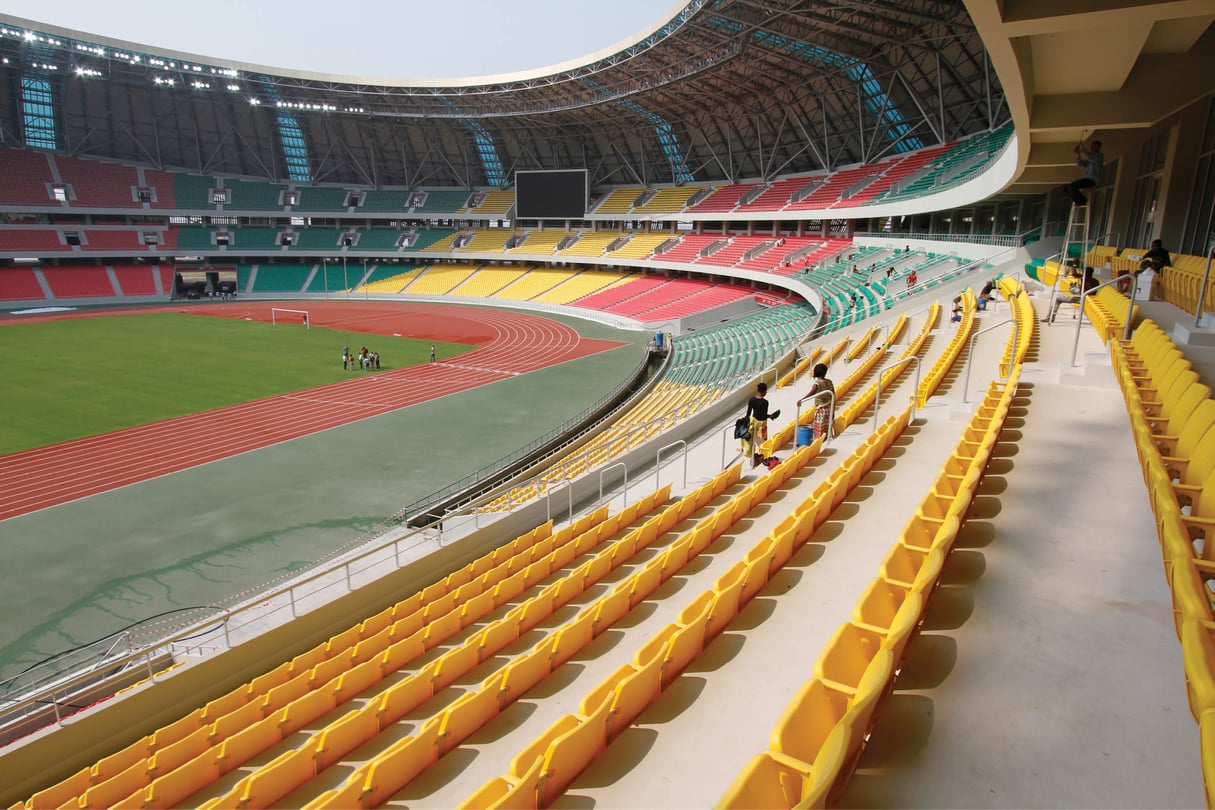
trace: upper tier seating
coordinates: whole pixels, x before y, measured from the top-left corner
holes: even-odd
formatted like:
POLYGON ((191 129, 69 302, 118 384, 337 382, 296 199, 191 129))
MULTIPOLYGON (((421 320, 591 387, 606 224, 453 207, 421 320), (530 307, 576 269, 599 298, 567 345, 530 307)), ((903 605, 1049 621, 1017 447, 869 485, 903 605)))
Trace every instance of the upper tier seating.
MULTIPOLYGON (((727 236, 729 240, 726 245, 708 255, 694 260, 700 263, 726 267, 731 267, 741 262, 746 254, 751 251, 757 251, 753 259, 757 259, 777 247, 781 237, 769 235, 756 235, 735 234, 727 236)), ((762 267, 753 269, 769 269, 772 263, 762 267)))
POLYGON ((291 210, 297 212, 311 212, 342 211, 347 208, 346 204, 349 193, 346 189, 338 187, 313 187, 309 186, 297 188, 298 200, 291 210))
POLYGON ((700 234, 688 233, 681 236, 672 235, 672 238, 677 238, 678 242, 668 249, 655 254, 654 258, 662 261, 688 263, 694 262, 699 258, 702 251, 711 246, 726 241, 726 237, 721 234, 700 234))
POLYGON ((40 150, 3 148, 0 152, 0 197, 5 205, 58 206, 53 197, 50 188, 54 180, 48 160, 49 153, 40 150))
POLYGON ((58 231, 44 228, 35 229, 31 228, 23 229, 19 228, 5 227, 0 229, 0 251, 53 252, 68 251, 72 248, 64 243, 58 231))
POLYGON ((131 229, 115 230, 88 229, 84 233, 84 248, 91 250, 115 250, 144 251, 147 247, 140 237, 140 231, 131 229))
POLYGON ((573 244, 559 251, 561 256, 580 256, 593 258, 602 256, 613 241, 624 238, 625 233, 617 231, 583 231, 577 233, 578 239, 573 244))
POLYGON ((359 210, 367 212, 400 212, 404 213, 409 206, 410 192, 406 190, 378 189, 372 189, 365 192, 363 202, 359 210))
POLYGON ((709 196, 698 204, 691 207, 688 212, 697 213, 714 213, 718 212, 727 213, 734 210, 743 196, 755 188, 756 184, 731 184, 716 188, 709 196))
POLYGON ((522 242, 508 252, 537 255, 549 255, 555 252, 559 244, 571 235, 567 232, 562 230, 531 230, 525 234, 522 242))
POLYGON ((136 169, 127 165, 75 158, 57 154, 53 158, 64 183, 70 185, 75 195, 72 205, 81 207, 134 208, 141 207, 134 190, 140 184, 136 169))
POLYGON ((641 259, 649 257, 659 245, 672 238, 671 233, 663 233, 653 234, 639 233, 633 235, 628 242, 608 254, 610 258, 631 259, 641 259))
POLYGON ((738 211, 763 210, 781 210, 789 203, 795 193, 813 184, 826 181, 831 175, 822 175, 787 178, 773 183, 750 202, 738 206, 738 211))
POLYGON ((210 195, 217 184, 216 179, 205 176, 186 174, 176 174, 174 185, 174 194, 177 206, 183 210, 214 210, 215 206, 210 195))
POLYGON ((173 173, 151 168, 143 168, 143 184, 153 190, 154 201, 149 206, 155 209, 173 210, 178 207, 175 191, 176 175, 173 173))
POLYGON ((466 202, 469 196, 469 192, 462 190, 432 190, 424 192, 426 197, 424 202, 412 209, 414 213, 423 214, 453 214, 465 208, 466 202))
POLYGON ((864 165, 848 169, 840 170, 831 174, 828 180, 800 200, 791 201, 786 210, 799 210, 827 208, 839 201, 842 194, 865 178, 875 174, 875 167, 868 165, 864 165))
POLYGON ((225 210, 274 211, 283 211, 282 196, 283 192, 289 190, 286 185, 268 182, 245 180, 235 180, 225 178, 223 182, 224 188, 229 190, 230 200, 225 206, 225 210))
POLYGON ((835 207, 850 207, 860 205, 876 198, 894 185, 910 177, 948 148, 946 145, 918 150, 893 163, 880 176, 850 197, 842 198, 835 207))
POLYGON ((609 194, 594 208, 593 213, 600 214, 623 214, 629 212, 633 207, 635 201, 645 193, 646 189, 641 187, 627 187, 614 190, 609 194))
POLYGON ((506 215, 515 204, 515 194, 514 190, 496 189, 479 193, 483 196, 475 207, 468 209, 469 213, 482 214, 497 214, 506 215))
POLYGON ((634 209, 635 213, 653 214, 658 213, 677 213, 683 210, 690 198, 702 189, 695 187, 673 187, 669 186, 660 188, 649 200, 634 209))

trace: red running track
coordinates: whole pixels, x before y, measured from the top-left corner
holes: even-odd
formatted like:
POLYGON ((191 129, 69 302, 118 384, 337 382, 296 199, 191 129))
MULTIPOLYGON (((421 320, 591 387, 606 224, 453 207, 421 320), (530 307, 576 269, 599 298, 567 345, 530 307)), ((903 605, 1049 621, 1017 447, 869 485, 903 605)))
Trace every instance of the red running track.
MULTIPOLYGON (((296 306, 307 307, 312 325, 383 335, 400 335, 428 340, 477 344, 477 348, 444 362, 369 373, 359 372, 350 380, 0 457, 0 521, 9 518, 289 440, 574 359, 623 345, 617 342, 583 339, 572 327, 525 313, 448 305, 322 302, 310 301, 296 306), (224 425, 223 432, 213 429, 218 422, 224 425)), ((187 310, 197 314, 269 321, 271 303, 208 304, 187 310)))

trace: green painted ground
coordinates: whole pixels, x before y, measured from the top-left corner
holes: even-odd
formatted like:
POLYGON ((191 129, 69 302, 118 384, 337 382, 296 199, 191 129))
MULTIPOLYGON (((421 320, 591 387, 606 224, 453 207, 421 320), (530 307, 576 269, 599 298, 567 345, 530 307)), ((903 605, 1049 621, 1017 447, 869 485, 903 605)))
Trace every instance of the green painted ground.
MULTIPOLYGON (((349 378, 340 361, 340 347, 345 343, 356 351, 369 342, 368 334, 331 330, 161 312, 10 325, 0 328, 0 373, 5 381, 4 420, 0 421, 0 455, 296 391, 349 378)), ((429 360, 430 341, 376 336, 370 348, 381 353, 381 368, 400 368, 429 360)), ((459 344, 435 344, 439 358, 452 357, 475 347, 459 344)))
MULTIPOLYGON (((624 347, 231 458, 0 523, 9 580, 22 586, 0 589, 0 678, 12 675, 34 662, 165 611, 226 601, 234 594, 301 567, 346 544, 405 505, 473 472, 539 437, 604 396, 641 362, 649 333, 625 332, 573 319, 559 318, 587 337, 630 342, 624 347)), ((58 368, 42 367, 44 377, 60 373, 58 368)))

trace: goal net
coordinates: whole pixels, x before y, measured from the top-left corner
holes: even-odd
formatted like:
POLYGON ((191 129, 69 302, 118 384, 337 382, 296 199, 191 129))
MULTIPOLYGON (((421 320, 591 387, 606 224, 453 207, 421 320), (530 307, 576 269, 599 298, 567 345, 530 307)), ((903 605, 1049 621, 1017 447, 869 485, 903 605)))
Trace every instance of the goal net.
POLYGON ((302 324, 305 328, 310 330, 310 319, 308 311, 304 310, 280 308, 271 308, 272 325, 276 325, 280 323, 293 324, 302 324))

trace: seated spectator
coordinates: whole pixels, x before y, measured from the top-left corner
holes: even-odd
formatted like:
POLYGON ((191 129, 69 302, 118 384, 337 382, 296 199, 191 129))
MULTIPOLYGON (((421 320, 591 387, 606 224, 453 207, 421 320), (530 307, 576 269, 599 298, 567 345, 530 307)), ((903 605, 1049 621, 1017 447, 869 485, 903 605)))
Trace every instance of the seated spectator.
POLYGON ((1152 241, 1150 249, 1143 255, 1140 266, 1140 271, 1151 269, 1159 275, 1165 267, 1171 265, 1171 258, 1167 250, 1163 248, 1161 239, 1156 239, 1152 241))
POLYGON ((1086 266, 1080 287, 1081 295, 1069 294, 1057 295, 1049 316, 1042 319, 1042 323, 1053 323, 1061 304, 1067 303, 1074 304, 1080 304, 1082 295, 1089 295, 1100 284, 1094 276, 1094 269, 1090 266, 1086 266))
POLYGON ((951 323, 960 323, 963 316, 963 309, 961 296, 955 296, 952 301, 951 318, 951 323))

